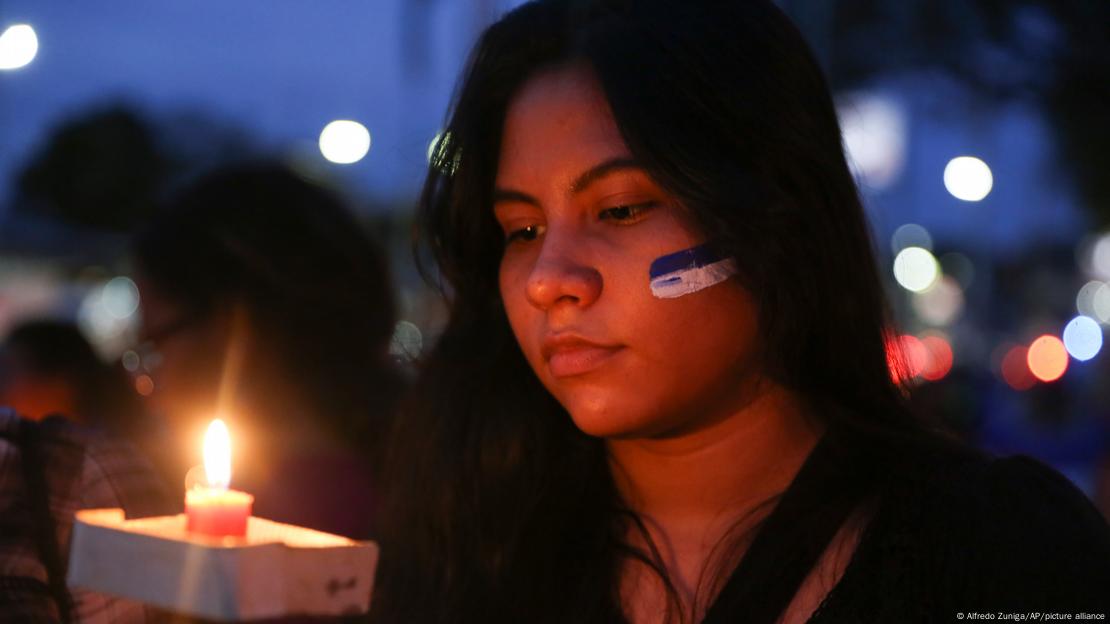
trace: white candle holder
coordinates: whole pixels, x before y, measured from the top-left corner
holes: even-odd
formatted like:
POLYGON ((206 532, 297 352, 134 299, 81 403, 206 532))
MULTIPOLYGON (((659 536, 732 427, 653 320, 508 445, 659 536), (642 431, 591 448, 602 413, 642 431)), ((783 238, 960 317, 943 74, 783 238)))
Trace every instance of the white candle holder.
POLYGON ((71 544, 68 584, 139 601, 164 609, 202 618, 227 621, 303 615, 338 615, 368 612, 379 549, 375 542, 359 542, 331 534, 250 516, 246 536, 216 538, 187 532, 185 514, 126 520, 120 508, 77 511, 71 544))

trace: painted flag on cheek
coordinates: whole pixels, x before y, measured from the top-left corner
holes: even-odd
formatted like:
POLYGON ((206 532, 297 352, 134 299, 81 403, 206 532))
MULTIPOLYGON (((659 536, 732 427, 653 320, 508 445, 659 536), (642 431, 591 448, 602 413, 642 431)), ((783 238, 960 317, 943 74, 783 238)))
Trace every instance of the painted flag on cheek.
POLYGON ((649 269, 650 285, 653 296, 663 299, 675 298, 699 291, 721 282, 736 274, 737 270, 735 258, 721 258, 710 249, 708 245, 704 244, 660 257, 653 261, 649 269))

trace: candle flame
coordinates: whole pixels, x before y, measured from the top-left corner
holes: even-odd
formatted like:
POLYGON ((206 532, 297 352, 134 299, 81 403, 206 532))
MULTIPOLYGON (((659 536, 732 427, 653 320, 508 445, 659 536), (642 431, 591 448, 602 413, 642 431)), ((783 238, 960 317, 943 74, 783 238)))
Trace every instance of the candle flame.
POLYGON ((213 488, 226 489, 230 482, 231 465, 230 456, 231 448, 229 432, 224 422, 220 419, 215 419, 210 423, 205 436, 203 450, 204 465, 208 486, 213 488))

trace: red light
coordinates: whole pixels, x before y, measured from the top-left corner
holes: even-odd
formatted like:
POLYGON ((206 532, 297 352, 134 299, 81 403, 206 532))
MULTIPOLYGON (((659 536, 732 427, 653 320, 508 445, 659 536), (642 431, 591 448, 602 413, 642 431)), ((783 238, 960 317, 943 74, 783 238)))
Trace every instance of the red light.
POLYGON ((922 341, 911 335, 902 335, 887 343, 887 354, 888 366, 892 379, 898 382, 909 380, 922 374, 929 362, 929 353, 922 341))
POLYGON ((1007 352, 1001 363, 1001 371, 1003 379, 1015 390, 1024 391, 1036 385, 1036 380, 1029 368, 1027 360, 1028 356, 1028 348, 1021 346, 1015 346, 1007 352))
POLYGON ((927 336, 921 340, 928 357, 928 362, 920 374, 929 381, 937 381, 944 378, 950 371, 953 365, 953 352, 949 344, 945 339, 938 336, 927 336))
POLYGON ((150 376, 145 374, 137 377, 134 381, 134 385, 136 392, 143 396, 150 396, 154 389, 154 382, 150 376))

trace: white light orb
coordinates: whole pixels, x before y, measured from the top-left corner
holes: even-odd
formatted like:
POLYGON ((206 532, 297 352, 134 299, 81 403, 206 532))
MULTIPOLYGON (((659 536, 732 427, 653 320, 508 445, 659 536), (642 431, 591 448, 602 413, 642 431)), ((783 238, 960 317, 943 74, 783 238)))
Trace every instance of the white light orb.
POLYGON ((432 162, 437 150, 437 147, 442 137, 442 133, 437 133, 430 142, 427 148, 426 154, 427 160, 430 164, 432 162))
POLYGON ((906 142, 906 121, 902 110, 894 101, 880 95, 865 93, 850 93, 837 98, 837 112, 841 125, 844 145, 847 153, 850 167, 865 186, 879 190, 886 188, 896 181, 903 168, 906 142))
POLYGON ((419 328, 411 322, 402 320, 396 324, 390 345, 390 354, 399 359, 413 361, 419 357, 423 347, 423 336, 419 328))
POLYGON ((134 284, 125 278, 117 278, 101 286, 90 289, 82 299, 77 314, 77 324, 102 357, 114 359, 128 346, 130 333, 135 329, 139 319, 136 309, 138 305, 138 297, 137 290, 132 290, 134 284))
POLYGON ((938 278, 940 273, 937 261, 929 250, 919 247, 908 247, 899 252, 894 261, 893 272, 898 283, 904 288, 912 292, 923 292, 932 286, 938 278))
POLYGON ((121 357, 121 362, 126 371, 133 372, 137 372, 142 364, 141 358, 137 352, 133 350, 127 350, 121 357))
POLYGON ((1110 284, 1104 282, 1094 293, 1091 303, 1091 308, 1095 318, 1100 322, 1106 324, 1110 324, 1110 284))
POLYGON ((104 286, 101 292, 101 302, 106 312, 116 319, 127 319, 135 313, 139 305, 139 292, 134 282, 129 278, 121 276, 112 279, 104 286))
POLYGON ((461 154, 456 150, 454 155, 449 164, 446 160, 446 158, 453 146, 451 145, 452 137, 451 132, 447 131, 437 133, 428 146, 427 153, 427 158, 430 165, 444 174, 449 176, 454 174, 459 165, 461 154))
POLYGON ((892 236, 891 241, 893 251, 895 254, 908 247, 920 247, 928 250, 932 249, 933 243, 932 238, 928 231, 923 227, 914 223, 908 223, 897 228, 892 236))
POLYGON ((930 288, 914 294, 911 304, 918 316, 927 323, 936 326, 945 326, 951 324, 964 308, 964 294, 958 283, 952 276, 943 275, 930 288))
POLYGON ((1096 276, 1102 279, 1110 280, 1110 232, 1100 236, 1096 241, 1091 248, 1090 263, 1090 269, 1096 276))
POLYGON ((28 65, 36 57, 39 46, 38 38, 33 28, 26 24, 16 24, 7 28, 0 36, 0 70, 14 70, 28 65))
POLYGON ((1103 282, 1097 280, 1093 280, 1088 282, 1081 287, 1076 297, 1076 308, 1079 314, 1090 317, 1097 318, 1094 307, 1096 293, 1104 286, 1103 282))
POLYGON ((1086 316, 1077 316, 1066 325, 1063 334, 1063 341, 1066 349, 1071 356, 1080 361, 1086 361, 1092 359, 1101 349, 1103 342, 1102 328, 1096 321, 1086 316))
POLYGON ((993 186, 993 177, 990 169, 985 162, 977 158, 969 156, 954 157, 944 169, 943 179, 946 189, 955 197, 961 200, 971 202, 983 200, 990 192, 993 186))
POLYGON ((949 252, 937 258, 944 274, 952 276, 959 284, 965 290, 969 288, 973 282, 975 277, 975 270, 974 265, 970 259, 964 254, 957 252, 949 252))
POLYGON ((367 155, 371 145, 371 136, 366 127, 356 121, 348 120, 337 120, 331 122, 324 127, 319 138, 319 145, 321 153, 328 161, 338 164, 351 164, 359 161, 367 155))

